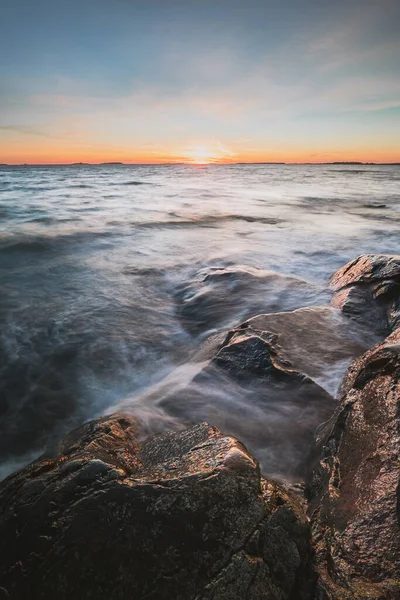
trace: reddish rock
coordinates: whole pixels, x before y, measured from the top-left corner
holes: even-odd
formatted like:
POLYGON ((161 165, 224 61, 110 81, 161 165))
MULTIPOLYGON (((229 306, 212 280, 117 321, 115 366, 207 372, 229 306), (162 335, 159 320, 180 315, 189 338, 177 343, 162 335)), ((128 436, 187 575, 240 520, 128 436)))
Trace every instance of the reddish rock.
POLYGON ((316 551, 316 567, 320 577, 317 598, 333 600, 366 600, 370 599, 393 600, 400 598, 399 460, 400 448, 400 330, 398 329, 382 343, 367 352, 353 363, 343 382, 341 402, 334 416, 318 433, 313 455, 314 459, 308 484, 314 543, 316 551))
POLYGON ((387 332, 396 329, 400 323, 400 255, 362 255, 341 268, 331 277, 330 284, 335 293, 332 300, 333 305, 349 315, 363 322, 379 332, 387 332))

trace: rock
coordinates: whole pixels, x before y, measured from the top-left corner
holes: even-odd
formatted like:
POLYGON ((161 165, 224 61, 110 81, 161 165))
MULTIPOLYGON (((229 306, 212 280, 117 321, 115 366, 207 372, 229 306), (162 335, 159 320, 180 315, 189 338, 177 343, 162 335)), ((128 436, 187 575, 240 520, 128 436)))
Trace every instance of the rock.
POLYGON ((400 323, 400 255, 363 255, 338 270, 331 278, 330 285, 336 292, 332 300, 333 305, 349 315, 367 324, 383 334, 394 330, 400 323))
POLYGON ((292 310, 300 307, 318 304, 328 300, 330 296, 327 291, 295 277, 285 276, 275 272, 243 265, 208 267, 200 270, 190 282, 180 286, 176 295, 177 311, 179 317, 186 330, 194 336, 216 328, 229 327, 255 314, 280 310, 292 310))
POLYGON ((300 500, 277 484, 262 479, 256 462, 241 443, 204 423, 184 431, 167 433, 136 443, 138 423, 132 418, 118 414, 88 423, 70 434, 55 449, 0 484, 0 596, 12 600, 31 599, 52 600, 126 599, 173 600, 283 600, 291 598, 309 598, 309 525, 300 500))
POLYGON ((309 475, 308 488, 314 543, 316 550, 316 568, 319 573, 317 598, 332 600, 358 600, 377 599, 394 600, 400 598, 399 466, 400 438, 399 398, 400 394, 400 328, 383 342, 367 352, 353 363, 344 380, 340 405, 331 420, 318 433, 313 454, 313 466, 309 475))
POLYGON ((336 404, 332 396, 336 391, 338 382, 353 359, 378 339, 351 322, 336 309, 329 307, 311 307, 290 312, 256 316, 222 336, 214 336, 196 359, 204 361, 183 389, 165 384, 149 397, 143 398, 143 403, 154 402, 170 416, 188 423, 208 420, 242 440, 256 456, 266 474, 286 483, 298 482, 304 476, 306 460, 316 427, 329 418, 335 410, 336 404))
POLYGON ((311 378, 334 395, 337 390, 337 384, 340 377, 339 372, 343 373, 352 360, 378 341, 377 337, 368 330, 349 322, 338 309, 323 306, 319 307, 302 308, 294 311, 273 314, 259 315, 247 321, 246 326, 255 331, 269 331, 277 335, 280 355, 286 359, 295 369, 311 378))
POLYGON ((359 283, 367 283, 385 280, 395 278, 400 279, 400 256, 392 255, 367 255, 360 256, 337 271, 331 278, 330 282, 333 289, 337 290, 349 285, 359 283))

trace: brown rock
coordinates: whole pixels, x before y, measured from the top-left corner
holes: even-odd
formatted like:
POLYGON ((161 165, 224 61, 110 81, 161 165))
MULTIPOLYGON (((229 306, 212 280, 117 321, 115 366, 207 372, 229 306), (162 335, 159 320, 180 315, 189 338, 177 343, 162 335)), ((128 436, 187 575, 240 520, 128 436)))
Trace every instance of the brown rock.
POLYGON ((336 292, 333 297, 332 304, 349 315, 367 324, 372 328, 382 333, 394 330, 400 323, 400 255, 363 255, 338 270, 331 278, 330 282, 331 286, 336 292))
POLYGON ((100 600, 129 600, 143 598, 150 600, 246 600, 278 600, 308 598, 309 526, 300 501, 277 484, 261 479, 258 464, 241 443, 205 423, 186 430, 153 437, 141 443, 136 442, 137 425, 134 419, 119 414, 91 422, 70 434, 55 450, 3 481, 0 487, 0 597, 12 600, 100 600))
POLYGON ((396 255, 379 255, 367 254, 360 256, 347 264, 336 272, 331 278, 330 282, 333 289, 338 290, 348 285, 362 283, 367 283, 391 279, 400 279, 400 256, 396 255))
POLYGON ((400 598, 399 470, 400 435, 399 399, 400 395, 400 329, 354 362, 343 382, 341 403, 332 419, 318 432, 313 465, 309 479, 309 493, 316 553, 316 565, 319 573, 318 598, 333 600, 358 600, 377 599, 394 600, 400 598))

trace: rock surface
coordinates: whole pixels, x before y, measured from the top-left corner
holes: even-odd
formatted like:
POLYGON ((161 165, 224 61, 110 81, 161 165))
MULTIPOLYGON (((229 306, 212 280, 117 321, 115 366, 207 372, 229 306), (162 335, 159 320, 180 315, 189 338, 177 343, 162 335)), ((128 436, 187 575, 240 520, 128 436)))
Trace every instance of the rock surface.
POLYGON ((358 600, 377 599, 394 600, 400 598, 399 460, 400 446, 400 418, 399 409, 400 387, 400 330, 398 329, 382 343, 367 352, 353 363, 343 382, 341 403, 332 419, 318 432, 314 457, 314 465, 309 478, 309 491, 317 569, 320 575, 317 599, 342 600, 358 600))
POLYGON ((0 599, 83 600, 106 598, 110 600, 217 600, 278 600, 308 598, 309 526, 300 501, 277 484, 261 479, 258 464, 241 443, 204 423, 184 431, 168 433, 137 443, 138 426, 135 420, 121 414, 88 423, 67 436, 55 450, 3 481, 0 487, 0 599))
POLYGON ((303 280, 289 276, 285 276, 275 272, 243 265, 236 265, 228 267, 208 267, 201 270, 194 276, 193 280, 181 286, 176 295, 177 311, 181 321, 186 330, 192 334, 197 335, 216 328, 229 327, 255 314, 263 312, 274 312, 278 310, 293 310, 303 306, 314 305, 329 300, 329 293, 303 280))
POLYGON ((379 331, 392 331, 400 325, 400 255, 373 255, 369 254, 360 256, 337 271, 331 278, 330 283, 335 292, 332 302, 333 305, 349 315, 367 323, 379 331))
POLYGON ((306 459, 316 428, 331 416, 336 406, 332 395, 336 392, 340 379, 352 360, 378 339, 359 328, 338 310, 331 307, 309 307, 290 312, 256 316, 226 334, 212 338, 196 359, 204 361, 199 370, 181 390, 167 384, 151 399, 171 417, 187 422, 208 421, 241 439, 260 460, 264 473, 288 484, 303 478, 306 459))
POLYGON ((281 357, 286 359, 297 370, 311 378, 335 395, 338 378, 337 371, 340 371, 354 359, 378 341, 377 337, 367 330, 354 325, 335 308, 322 306, 302 308, 291 312, 259 315, 247 321, 247 327, 254 331, 269 331, 276 334, 281 357))

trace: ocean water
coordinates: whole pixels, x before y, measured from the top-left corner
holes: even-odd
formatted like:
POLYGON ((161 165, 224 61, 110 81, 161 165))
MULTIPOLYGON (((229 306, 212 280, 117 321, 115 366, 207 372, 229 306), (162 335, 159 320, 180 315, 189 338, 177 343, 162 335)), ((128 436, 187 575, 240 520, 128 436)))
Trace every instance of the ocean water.
MULTIPOLYGON (((212 403, 197 399, 192 408, 190 394, 182 418, 161 400, 181 393, 204 365, 204 348, 209 337, 259 313, 289 311, 305 306, 329 305, 330 295, 327 285, 330 274, 361 253, 400 253, 400 168, 395 166, 313 165, 237 165, 81 166, 0 167, 0 475, 4 476, 37 456, 69 429, 95 416, 122 409, 137 415, 150 433, 183 426, 192 420, 206 419, 233 434, 239 434, 261 460, 264 471, 283 479, 288 476, 287 462, 281 455, 292 452, 290 444, 271 459, 269 447, 268 423, 293 419, 289 401, 280 400, 279 418, 259 406, 246 392, 229 389, 213 390, 212 403), (258 444, 251 445, 254 426, 258 444)), ((348 363, 342 360, 319 383, 333 394, 348 363)))

